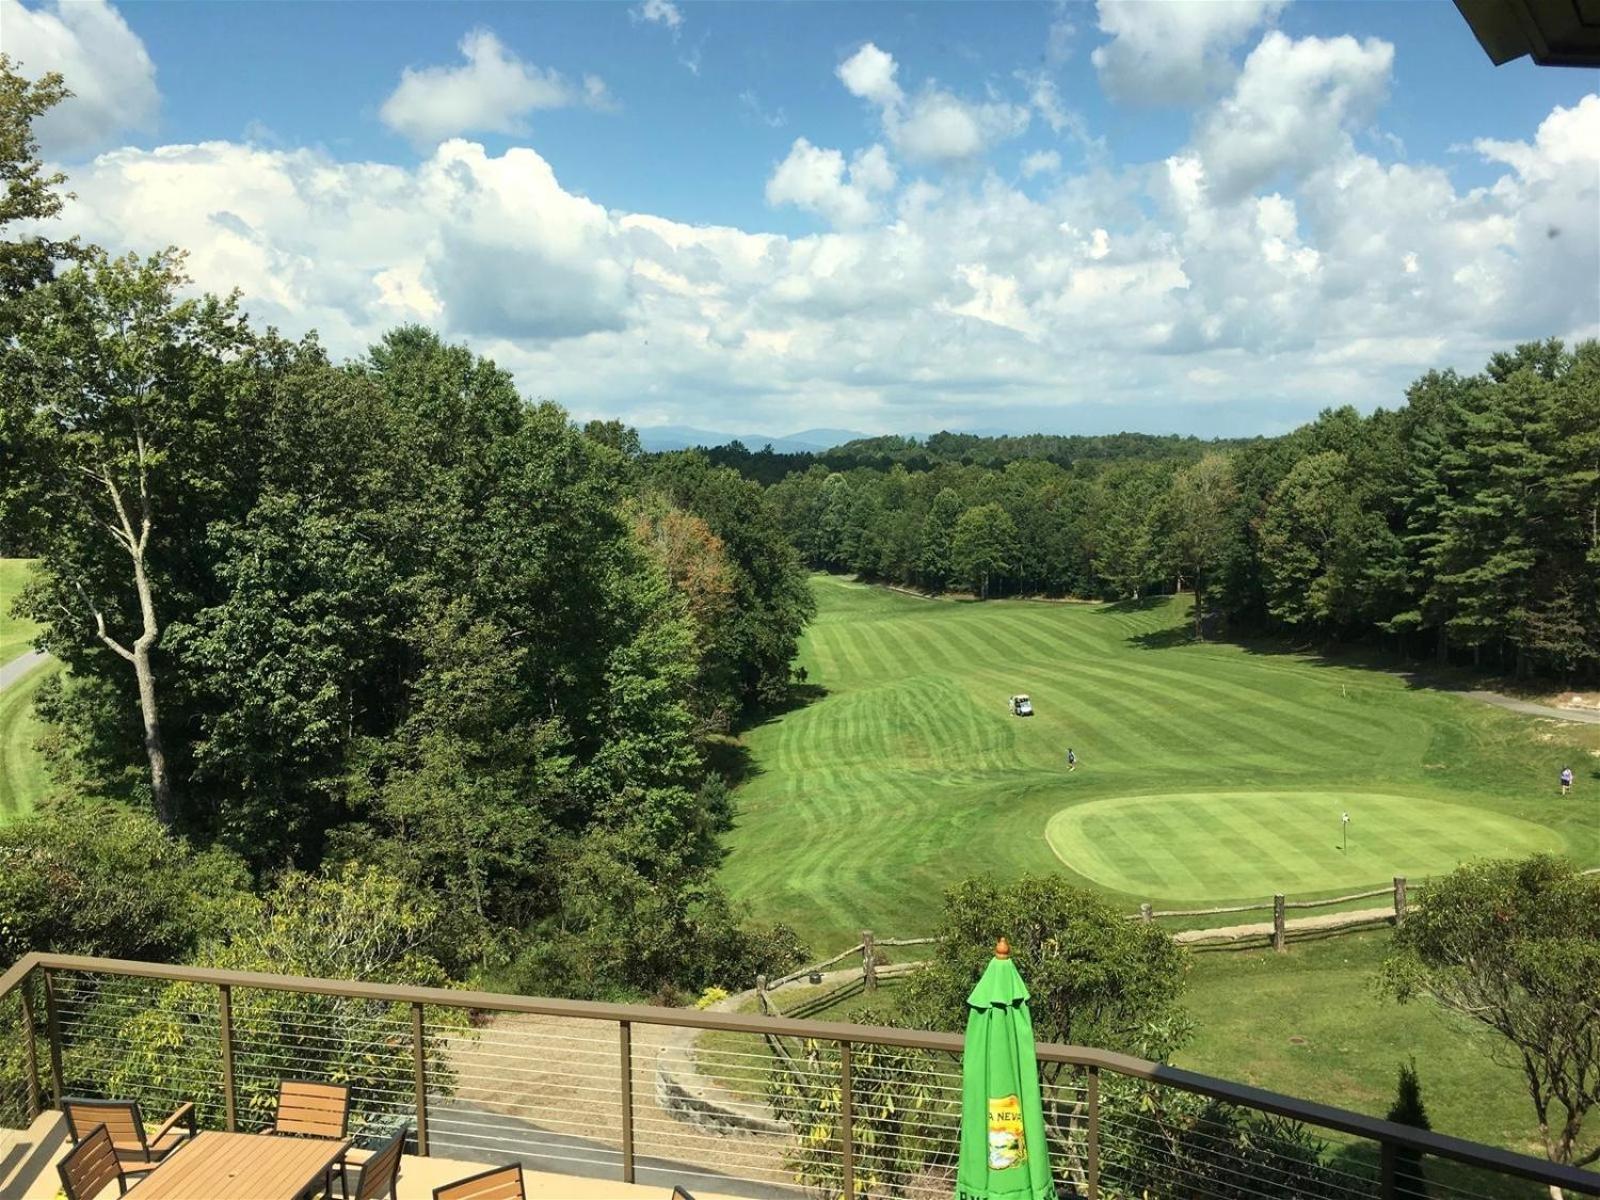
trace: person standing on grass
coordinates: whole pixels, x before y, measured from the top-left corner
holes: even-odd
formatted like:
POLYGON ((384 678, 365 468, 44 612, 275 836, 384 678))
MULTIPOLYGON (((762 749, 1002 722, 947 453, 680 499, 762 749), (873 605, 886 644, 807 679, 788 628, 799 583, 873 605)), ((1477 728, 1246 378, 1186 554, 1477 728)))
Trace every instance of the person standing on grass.
POLYGON ((1074 750, 1069 747, 1067 751, 1067 757, 1068 771, 1070 772, 1076 769, 1077 759, 1074 750))
POLYGON ((1560 782, 1561 794, 1564 796, 1568 794, 1572 786, 1574 777, 1571 767, 1564 767, 1560 774, 1560 782))

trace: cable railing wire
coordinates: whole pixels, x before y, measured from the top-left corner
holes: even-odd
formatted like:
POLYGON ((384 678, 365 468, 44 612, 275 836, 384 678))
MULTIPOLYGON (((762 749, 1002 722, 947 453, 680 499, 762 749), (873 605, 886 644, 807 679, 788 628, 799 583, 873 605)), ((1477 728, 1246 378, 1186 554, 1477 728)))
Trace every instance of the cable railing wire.
MULTIPOLYGON (((703 1033, 707 1018, 608 1006, 583 1006, 477 995, 460 1001, 436 990, 290 981, 163 968, 144 975, 135 963, 88 970, 86 960, 34 955, 51 975, 54 1029, 65 1091, 165 1103, 194 1098, 206 1127, 221 1127, 225 1107, 243 1129, 264 1123, 283 1077, 325 1078, 351 1083, 353 1131, 427 1119, 432 1152, 590 1175, 663 1169, 821 1195, 851 1193, 859 1200, 932 1200, 951 1191, 960 1128, 961 1070, 954 1041, 865 1030, 851 1040, 850 1128, 842 1128, 842 1025, 740 1016, 703 1033)), ((1419 1145, 1391 1127, 1278 1098, 1259 1105, 1248 1089, 1089 1052, 1047 1046, 1041 1050, 1047 1125, 1062 1196, 1085 1197, 1097 1177, 1097 1200, 1343 1200, 1380 1194, 1379 1143, 1419 1145)), ((1436 1138, 1426 1144, 1452 1159, 1414 1152, 1402 1161, 1400 1200, 1419 1173, 1431 1200, 1492 1200, 1528 1192, 1505 1181, 1506 1158, 1436 1138)), ((14 1053, 0 1047, 0 1124, 27 1115, 29 1085, 14 1053)), ((20 1025, 19 992, 0 993, 0 1035, 20 1025)))

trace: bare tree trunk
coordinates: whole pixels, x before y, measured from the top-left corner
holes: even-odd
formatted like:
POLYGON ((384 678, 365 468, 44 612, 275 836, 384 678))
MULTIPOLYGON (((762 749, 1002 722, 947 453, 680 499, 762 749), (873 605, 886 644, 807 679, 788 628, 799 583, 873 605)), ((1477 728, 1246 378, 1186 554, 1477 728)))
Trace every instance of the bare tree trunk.
POLYGON ((156 621, 151 587, 145 573, 142 550, 135 560, 135 576, 143 617, 143 630, 134 644, 133 664, 138 686, 145 747, 151 776, 152 798, 155 815, 163 826, 170 828, 173 822, 172 793, 160 728, 151 653, 159 635, 159 628, 156 621))
POLYGON ((140 520, 136 533, 125 502, 109 466, 102 465, 100 473, 87 472, 107 488, 118 522, 106 526, 131 557, 134 584, 141 612, 141 632, 129 650, 108 633, 103 611, 79 588, 91 611, 100 640, 133 666, 138 687, 145 748, 149 765, 154 814, 163 827, 171 828, 174 817, 172 789, 161 736, 153 666, 150 658, 160 636, 152 586, 146 571, 146 556, 151 528, 150 509, 146 473, 146 448, 141 432, 137 432, 140 520))

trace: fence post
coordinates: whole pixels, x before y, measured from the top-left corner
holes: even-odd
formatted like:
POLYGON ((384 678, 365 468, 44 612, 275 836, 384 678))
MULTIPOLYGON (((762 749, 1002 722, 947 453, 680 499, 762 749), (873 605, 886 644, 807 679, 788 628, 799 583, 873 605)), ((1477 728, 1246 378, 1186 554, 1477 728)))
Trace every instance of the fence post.
POLYGON ((622 1128, 622 1162, 623 1182, 629 1184, 635 1183, 631 1033, 631 1021, 619 1021, 619 1038, 622 1128))
POLYGON ((1273 913, 1273 947, 1276 952, 1281 953, 1286 952, 1285 910, 1285 894, 1276 894, 1274 898, 1273 913))
POLYGON ((876 991, 878 987, 878 982, 875 945, 872 930, 862 930, 862 953, 864 990, 868 992, 876 991))
POLYGON ((1394 877, 1394 906, 1396 926, 1403 924, 1406 915, 1407 901, 1407 882, 1406 877, 1394 877))
POLYGON ((43 1109, 38 1069, 36 1025, 32 993, 33 981, 31 977, 24 980, 19 990, 25 1043, 29 1113, 30 1124, 43 1109))
POLYGON ((415 1100, 417 1123, 417 1149, 420 1156, 429 1156, 429 1139, 427 1093, 427 1059, 424 1004, 415 1001, 412 1006, 412 1023, 415 1100))
POLYGON ((1147 902, 1143 902, 1140 906, 1140 920, 1147 923, 1153 920, 1153 911, 1151 903, 1147 902))
POLYGON ((851 1045, 848 1041, 840 1041, 840 1104, 842 1195, 843 1200, 855 1200, 854 1179, 853 1094, 851 1045))
POLYGON ((237 1132, 236 1091, 234 1067, 233 1027, 231 999, 231 985, 221 984, 219 988, 219 1019, 226 1127, 228 1132, 237 1132))
POLYGON ((1385 1141, 1380 1144, 1379 1193, 1380 1200, 1396 1200, 1397 1193, 1396 1180, 1396 1148, 1392 1143, 1385 1141))
POLYGON ((1087 1200, 1099 1200, 1100 1153, 1099 1138, 1100 1127, 1099 1067, 1092 1065, 1087 1068, 1087 1094, 1088 1116, 1087 1143, 1087 1200))
POLYGON ((59 1018, 56 1001, 53 974, 49 969, 42 969, 44 983, 46 1014, 52 1084, 55 1108, 60 1109, 64 1095, 59 1018))

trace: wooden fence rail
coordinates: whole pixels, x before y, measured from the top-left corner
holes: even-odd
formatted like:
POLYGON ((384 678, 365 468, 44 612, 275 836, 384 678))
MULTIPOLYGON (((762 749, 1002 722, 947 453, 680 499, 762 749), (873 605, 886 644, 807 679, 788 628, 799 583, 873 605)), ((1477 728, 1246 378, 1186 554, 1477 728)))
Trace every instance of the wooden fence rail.
MULTIPOLYGON (((1317 933, 1341 933, 1388 923, 1403 924, 1409 908, 1427 884, 1409 882, 1405 876, 1396 876, 1391 885, 1324 899, 1290 900, 1282 893, 1260 902, 1195 909, 1155 910, 1149 902, 1141 905, 1138 913, 1124 914, 1123 919, 1133 921, 1194 918, 1272 910, 1271 930, 1243 930, 1239 927, 1227 927, 1212 934, 1202 930, 1184 930, 1182 940, 1193 943, 1209 941, 1241 941, 1268 935, 1276 951, 1285 952, 1288 944, 1287 912, 1327 908, 1369 899, 1391 897, 1392 913, 1353 915, 1349 920, 1317 926, 1317 933)), ((878 980, 913 968, 915 964, 897 964, 892 972, 887 971, 876 950, 886 947, 906 947, 936 944, 934 937, 875 938, 871 930, 862 931, 862 941, 830 957, 773 980, 757 979, 758 997, 833 967, 854 956, 860 956, 862 976, 868 990, 875 990, 878 980)), ((1600 866, 1581 871, 1584 875, 1600 873, 1600 866)))

